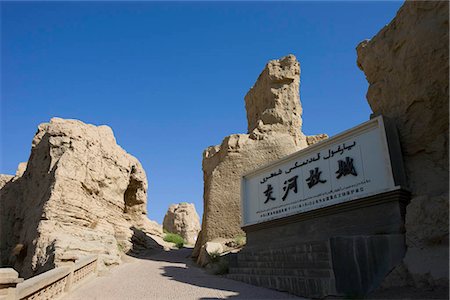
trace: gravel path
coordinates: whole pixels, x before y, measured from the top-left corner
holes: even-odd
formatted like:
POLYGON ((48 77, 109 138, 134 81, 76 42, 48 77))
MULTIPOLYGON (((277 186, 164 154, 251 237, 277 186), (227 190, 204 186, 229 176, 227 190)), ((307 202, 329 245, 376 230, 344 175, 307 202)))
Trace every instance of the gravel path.
POLYGON ((213 299, 302 299, 289 294, 250 285, 219 276, 207 274, 204 270, 195 266, 189 257, 192 249, 180 249, 182 250, 162 251, 145 258, 131 258, 129 262, 112 269, 111 273, 106 276, 97 278, 83 285, 64 298, 65 300, 112 299, 200 299, 204 300, 213 299))

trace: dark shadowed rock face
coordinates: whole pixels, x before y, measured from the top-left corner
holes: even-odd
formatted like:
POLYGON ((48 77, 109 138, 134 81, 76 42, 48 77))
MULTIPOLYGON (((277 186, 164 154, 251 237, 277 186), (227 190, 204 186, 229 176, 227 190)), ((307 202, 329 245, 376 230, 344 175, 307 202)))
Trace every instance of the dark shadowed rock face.
POLYGON ((207 242, 218 238, 231 239, 245 234, 241 229, 240 190, 240 184, 241 176, 246 173, 308 146, 308 145, 328 137, 324 135, 307 137, 301 132, 302 118, 302 109, 299 96, 300 72, 300 65, 294 55, 289 55, 278 60, 269 61, 254 85, 245 97, 248 125, 248 134, 235 134, 225 137, 221 145, 208 147, 203 154, 204 192, 204 212, 202 222, 202 228, 192 256, 197 257, 202 246, 207 242))
POLYGON ((448 113, 449 93, 449 66, 448 1, 435 1, 419 2, 407 1, 398 12, 395 18, 374 37, 369 41, 364 41, 357 47, 358 65, 364 72, 369 83, 367 99, 374 113, 385 115, 395 122, 399 131, 409 187, 414 195, 407 209, 406 218, 406 240, 408 249, 402 266, 393 271, 385 282, 385 286, 408 285, 423 286, 448 285, 448 202, 449 164, 448 159, 449 117, 448 113))
POLYGON ((100 267, 119 263, 121 254, 132 248, 133 227, 149 233, 161 234, 161 228, 146 218, 147 184, 146 175, 139 161, 117 145, 110 127, 89 125, 76 120, 67 120, 54 118, 48 123, 41 124, 33 140, 31 154, 25 170, 25 166, 21 165, 15 177, 4 185, 0 190, 1 206, 1 265, 10 265, 21 272, 21 276, 28 277, 58 265, 63 260, 69 257, 79 257, 90 254, 100 254, 100 267))

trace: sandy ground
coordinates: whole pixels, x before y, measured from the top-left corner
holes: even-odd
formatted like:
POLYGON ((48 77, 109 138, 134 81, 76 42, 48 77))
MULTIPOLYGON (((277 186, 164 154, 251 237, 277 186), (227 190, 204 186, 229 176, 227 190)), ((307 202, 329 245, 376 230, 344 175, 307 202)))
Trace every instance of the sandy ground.
POLYGON ((96 278, 90 282, 84 284, 70 294, 65 296, 64 300, 111 299, 199 299, 205 300, 210 299, 302 299, 289 294, 250 285, 207 273, 202 269, 195 266, 189 257, 192 249, 180 249, 182 250, 161 251, 143 258, 129 258, 129 262, 112 269, 108 275, 96 278))

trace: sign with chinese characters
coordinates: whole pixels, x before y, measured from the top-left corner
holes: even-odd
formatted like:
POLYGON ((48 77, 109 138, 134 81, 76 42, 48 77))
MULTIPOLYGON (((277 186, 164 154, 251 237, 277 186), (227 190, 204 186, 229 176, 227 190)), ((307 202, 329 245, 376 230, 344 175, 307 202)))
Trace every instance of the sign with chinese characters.
MULTIPOLYGON (((345 132, 295 153, 267 166, 243 176, 241 190, 242 214, 242 225, 246 226, 345 202, 392 190, 396 188, 390 155, 390 148, 398 146, 398 141, 389 146, 384 119, 380 116, 345 132)), ((397 148, 393 153, 400 153, 397 148)))

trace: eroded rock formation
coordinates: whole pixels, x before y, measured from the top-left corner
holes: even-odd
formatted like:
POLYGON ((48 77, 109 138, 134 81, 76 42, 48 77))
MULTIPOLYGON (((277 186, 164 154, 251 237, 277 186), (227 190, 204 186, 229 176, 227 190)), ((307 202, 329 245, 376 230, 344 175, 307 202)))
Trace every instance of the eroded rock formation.
POLYGON ((0 174, 0 189, 6 184, 14 178, 14 176, 10 175, 8 175, 0 174))
POLYGON ((302 122, 301 116, 302 112, 299 95, 300 75, 300 66, 294 55, 290 55, 278 60, 273 60, 268 63, 260 75, 255 84, 249 91, 245 97, 245 105, 247 114, 248 126, 248 133, 255 135, 261 134, 269 132, 286 133, 293 137, 295 143, 302 147, 306 147, 306 139, 301 130, 302 122))
POLYGON ((194 204, 190 203, 181 203, 179 204, 174 204, 170 206, 164 218, 163 223, 163 229, 169 232, 178 234, 183 237, 187 244, 194 245, 197 239, 200 228, 200 220, 195 208, 194 204))
POLYGON ((146 175, 139 161, 117 145, 112 130, 107 126, 88 125, 76 120, 68 120, 54 118, 48 123, 41 124, 32 142, 31 154, 28 163, 20 165, 16 176, 7 182, 0 191, 1 219, 1 261, 3 266, 12 266, 26 278, 49 269, 66 259, 91 254, 99 254, 101 266, 119 263, 121 254, 132 249, 132 237, 141 232, 162 234, 161 227, 146 218, 147 184, 146 175))
MULTIPOLYGON (((308 139, 301 130, 302 121, 301 117, 302 111, 299 95, 300 73, 300 66, 294 55, 289 55, 278 60, 273 60, 268 63, 256 82, 245 97, 248 125, 248 134, 235 134, 225 137, 221 145, 209 147, 203 152, 204 192, 204 212, 202 222, 202 228, 192 256, 197 257, 202 246, 207 242, 217 238, 234 238, 245 234, 241 229, 240 196, 240 179, 243 174, 308 146, 308 139)), ((316 138, 308 137, 312 143, 327 137, 325 134, 316 138)))
POLYGON ((371 40, 363 41, 357 48, 358 57, 357 64, 364 72, 369 83, 367 99, 374 113, 384 115, 394 121, 399 131, 409 187, 413 193, 411 203, 407 206, 406 221, 406 241, 408 248, 402 265, 393 271, 385 282, 385 286, 413 285, 418 287, 442 285, 448 286, 448 243, 449 225, 448 221, 449 197, 448 141, 449 137, 449 62, 448 31, 449 9, 447 1, 406 1, 391 23, 386 26, 371 40))

